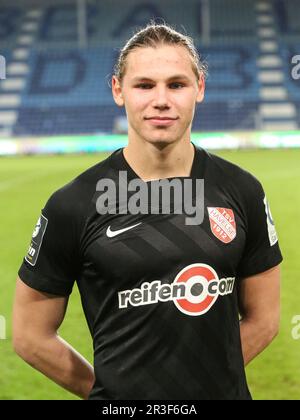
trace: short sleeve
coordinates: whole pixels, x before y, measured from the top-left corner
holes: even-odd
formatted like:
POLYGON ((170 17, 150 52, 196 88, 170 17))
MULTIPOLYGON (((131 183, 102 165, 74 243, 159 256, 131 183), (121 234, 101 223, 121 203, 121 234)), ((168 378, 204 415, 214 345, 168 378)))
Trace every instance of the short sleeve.
POLYGON ((19 270, 19 276, 24 283, 37 290, 51 294, 67 296, 71 293, 78 270, 78 246, 76 236, 76 228, 68 200, 64 196, 59 190, 52 195, 43 210, 34 229, 28 251, 19 270))
POLYGON ((279 245, 274 222, 271 214, 270 207, 262 186, 255 178, 251 177, 251 182, 247 184, 246 193, 247 193, 245 205, 246 223, 246 241, 243 254, 238 269, 238 277, 243 278, 263 272, 277 265, 282 262, 282 256, 279 245))

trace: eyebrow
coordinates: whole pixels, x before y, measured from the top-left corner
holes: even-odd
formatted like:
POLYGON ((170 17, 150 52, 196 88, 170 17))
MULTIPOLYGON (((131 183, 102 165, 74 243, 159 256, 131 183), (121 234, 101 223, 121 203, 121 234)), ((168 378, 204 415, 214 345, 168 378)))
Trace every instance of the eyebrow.
MULTIPOLYGON (((166 80, 169 82, 175 80, 183 80, 187 81, 191 80, 185 75, 180 74, 172 76, 166 80)), ((135 82, 148 81, 154 81, 151 78, 147 77, 136 77, 131 81, 135 82)))

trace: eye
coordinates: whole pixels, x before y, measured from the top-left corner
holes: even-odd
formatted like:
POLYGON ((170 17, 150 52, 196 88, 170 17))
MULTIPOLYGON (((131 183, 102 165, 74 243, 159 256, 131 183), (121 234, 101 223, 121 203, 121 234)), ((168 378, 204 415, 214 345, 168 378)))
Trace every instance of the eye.
POLYGON ((180 89, 184 87, 185 85, 182 83, 178 82, 174 82, 170 84, 170 88, 173 89, 180 89))
POLYGON ((137 88, 144 89, 151 89, 152 87, 152 85, 148 83, 141 83, 137 85, 137 88))

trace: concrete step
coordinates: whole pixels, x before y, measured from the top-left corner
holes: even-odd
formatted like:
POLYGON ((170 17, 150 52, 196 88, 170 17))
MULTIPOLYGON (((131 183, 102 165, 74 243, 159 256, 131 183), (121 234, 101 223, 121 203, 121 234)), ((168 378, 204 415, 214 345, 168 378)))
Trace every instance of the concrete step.
POLYGON ((12 51, 12 57, 17 60, 26 60, 28 57, 30 53, 30 50, 27 48, 18 48, 12 51))
POLYGON ((19 114, 15 111, 1 111, 0 109, 0 124, 5 125, 12 125, 16 122, 18 115, 19 114))
POLYGON ((40 9, 32 9, 28 11, 27 10, 26 17, 27 18, 31 18, 29 19, 35 18, 39 18, 42 14, 42 10, 40 9))
POLYGON ((23 63, 12 63, 7 66, 7 75, 27 75, 29 71, 29 67, 27 64, 23 63))
POLYGON ((278 50, 278 44, 276 41, 272 41, 268 40, 269 41, 264 41, 260 42, 259 46, 261 51, 267 53, 273 52, 272 53, 279 51, 278 50))
POLYGON ((13 78, 11 79, 6 79, 1 82, 0 83, 0 93, 1 91, 12 90, 19 90, 21 91, 24 87, 26 83, 26 80, 22 78, 13 78))
POLYGON ((271 70, 273 71, 265 70, 264 71, 260 71, 258 74, 258 80, 263 84, 282 83, 284 82, 284 75, 281 71, 277 71, 271 70))
POLYGON ((276 31, 271 27, 260 27, 257 32, 260 38, 275 38, 276 36, 276 31))
POLYGON ((20 105, 21 101, 21 96, 18 94, 0 94, 0 108, 5 108, 16 107, 20 105))
POLYGON ((273 54, 275 55, 269 55, 263 56, 257 59, 257 66, 262 68, 265 67, 269 68, 274 67, 279 67, 283 65, 282 60, 280 56, 273 54))
POLYGON ((21 29, 21 31, 28 32, 33 32, 37 30, 39 26, 39 22, 38 21, 34 21, 26 22, 26 21, 22 24, 21 29))
POLYGON ((265 24, 272 25, 274 22, 274 18, 272 14, 271 13, 268 13, 264 14, 259 14, 257 17, 257 22, 260 24, 267 25, 265 24))
POLYGON ((260 89, 259 94, 261 99, 264 100, 286 100, 288 96, 286 89, 283 87, 264 87, 260 89))
POLYGON ((291 131, 298 130, 299 128, 296 122, 292 121, 288 121, 284 122, 285 121, 279 122, 281 121, 277 121, 272 122, 264 122, 263 125, 262 129, 266 130, 279 131, 291 131))
POLYGON ((20 35, 17 39, 16 41, 17 45, 21 46, 25 46, 32 45, 34 42, 35 36, 32 34, 26 34, 24 35, 20 35))
POLYGON ((264 1, 257 3, 255 4, 255 8, 257 11, 264 12, 270 12, 268 11, 272 10, 272 5, 270 3, 266 2, 262 2, 264 1))
POLYGON ((263 104, 259 106, 259 112, 261 117, 270 118, 288 118, 293 119, 291 118, 296 118, 297 114, 297 111, 295 105, 290 103, 284 103, 280 104, 263 104))

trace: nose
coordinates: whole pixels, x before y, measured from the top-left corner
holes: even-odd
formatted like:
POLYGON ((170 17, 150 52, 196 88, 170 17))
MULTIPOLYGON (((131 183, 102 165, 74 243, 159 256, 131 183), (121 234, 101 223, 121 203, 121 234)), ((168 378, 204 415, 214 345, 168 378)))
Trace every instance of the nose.
POLYGON ((159 109, 165 109, 170 107, 167 89, 165 86, 155 86, 157 87, 153 90, 154 95, 153 104, 154 108, 159 109))

